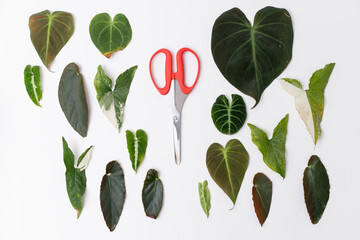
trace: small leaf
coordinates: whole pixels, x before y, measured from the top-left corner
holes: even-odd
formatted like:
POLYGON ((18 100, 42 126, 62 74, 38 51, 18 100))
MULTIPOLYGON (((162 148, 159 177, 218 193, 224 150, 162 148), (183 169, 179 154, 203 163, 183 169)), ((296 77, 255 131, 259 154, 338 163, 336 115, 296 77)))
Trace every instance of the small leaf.
POLYGON ((246 113, 246 107, 242 97, 236 94, 232 94, 232 103, 230 103, 225 95, 220 95, 216 100, 212 107, 211 113, 213 121, 217 129, 222 133, 230 135, 238 132, 243 125, 246 119, 247 114, 246 113))
POLYGON ((209 217, 209 213, 211 206, 210 198, 211 200, 211 198, 207 180, 206 179, 203 183, 199 182, 198 185, 198 189, 199 193, 200 201, 202 208, 207 216, 207 218, 209 217))
POLYGON ((68 121, 75 131, 77 131, 82 137, 86 137, 88 128, 88 108, 85 93, 82 76, 79 72, 78 66, 74 63, 69 63, 65 68, 62 74, 59 85, 58 94, 59 102, 64 113, 68 121))
POLYGON ((42 98, 42 92, 40 84, 40 68, 39 66, 35 66, 31 67, 31 65, 27 65, 24 71, 24 80, 27 92, 31 100, 32 100, 34 104, 41 107, 40 103, 39 103, 42 98))
POLYGON ((147 173, 142 191, 142 200, 145 212, 148 217, 155 219, 157 218, 162 207, 163 199, 163 186, 162 182, 159 178, 158 176, 158 172, 154 169, 150 169, 147 173))
POLYGON ((63 155, 64 163, 66 167, 66 169, 70 169, 74 168, 74 158, 75 158, 73 153, 70 148, 69 148, 67 143, 64 137, 62 137, 63 147, 63 155))
POLYGON ((141 129, 140 129, 136 131, 136 138, 134 135, 131 131, 127 130, 126 132, 127 146, 130 157, 130 159, 132 163, 132 167, 136 173, 139 166, 142 162, 145 156, 147 145, 147 136, 145 132, 141 129))
POLYGON ((247 124, 251 130, 252 142, 256 145, 263 156, 264 161, 269 168, 278 173, 285 179, 286 166, 285 151, 285 146, 287 130, 288 119, 289 115, 287 114, 279 123, 274 130, 272 138, 269 140, 266 133, 262 130, 251 124, 247 124))
POLYGON ((213 179, 217 184, 229 197, 232 201, 234 205, 236 201, 238 193, 240 189, 243 179, 247 169, 249 160, 249 156, 246 150, 240 141, 236 139, 232 139, 226 144, 225 149, 218 143, 214 143, 208 148, 206 158, 206 163, 208 170, 210 174, 213 179))
POLYGON ((312 155, 308 163, 308 167, 305 169, 304 174, 303 180, 304 194, 306 206, 312 223, 314 224, 318 223, 322 216, 327 204, 329 197, 330 186, 327 172, 324 166, 317 155, 312 155))
POLYGON ((87 148, 83 154, 82 152, 82 154, 79 158, 77 164, 77 168, 81 170, 82 170, 86 169, 88 165, 90 160, 93 147, 94 146, 90 146, 88 149, 87 148))
POLYGON ((107 164, 106 169, 106 173, 102 179, 100 193, 100 199, 102 212, 106 223, 110 231, 112 231, 115 229, 121 215, 126 195, 125 183, 123 170, 117 161, 112 161, 107 164))
POLYGON ((265 175, 262 173, 257 173, 254 177, 253 183, 254 185, 252 189, 253 200, 256 214, 261 225, 261 227, 264 223, 268 215, 270 209, 272 196, 272 183, 270 179, 265 175))
POLYGON ((112 21, 108 13, 100 13, 93 18, 90 24, 89 29, 90 34, 92 41, 101 53, 108 58, 115 52, 124 49, 129 43, 132 37, 132 30, 128 20, 125 15, 121 14, 117 14, 112 21))

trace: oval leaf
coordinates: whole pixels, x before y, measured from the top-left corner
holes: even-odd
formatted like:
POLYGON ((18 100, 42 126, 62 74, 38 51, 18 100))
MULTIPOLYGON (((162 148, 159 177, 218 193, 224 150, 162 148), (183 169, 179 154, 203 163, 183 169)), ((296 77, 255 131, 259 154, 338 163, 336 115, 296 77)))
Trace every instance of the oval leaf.
POLYGON ((211 113, 213 121, 217 129, 222 133, 230 135, 238 132, 243 125, 246 119, 247 114, 246 113, 246 107, 242 97, 236 94, 232 94, 232 102, 230 103, 225 95, 220 95, 216 100, 212 107, 211 113))
POLYGON ((92 41, 101 53, 108 58, 115 52, 124 49, 129 43, 132 37, 132 30, 128 20, 125 15, 121 14, 117 14, 112 22, 110 15, 106 13, 102 13, 95 16, 92 20, 90 24, 89 30, 92 41))
POLYGON ((327 204, 329 197, 330 186, 327 172, 324 166, 317 155, 312 155, 308 163, 308 167, 304 171, 303 183, 305 200, 306 205, 311 221, 314 224, 318 223, 322 216, 327 204))
POLYGON ((265 7, 257 12, 255 17, 253 27, 242 11, 237 8, 230 9, 218 17, 214 24, 212 32, 211 48, 213 57, 216 64, 223 75, 231 84, 239 90, 255 99, 256 103, 254 107, 258 104, 262 93, 272 82, 275 78, 281 74, 288 64, 292 56, 293 31, 291 18, 287 10, 271 7, 265 7))
POLYGON ((105 222, 110 230, 111 232, 115 229, 121 215, 126 195, 124 176, 123 170, 117 161, 112 161, 107 164, 106 169, 106 173, 102 179, 100 193, 100 199, 101 207, 105 222))
POLYGON ((211 201, 210 203, 211 198, 207 180, 206 179, 203 183, 199 182, 198 185, 198 189, 199 193, 200 201, 202 208, 207 216, 207 218, 209 217, 209 213, 211 206, 211 201))
POLYGON ((32 100, 34 104, 41 107, 40 103, 39 103, 42 98, 42 92, 40 84, 40 68, 39 66, 35 66, 31 67, 31 65, 27 65, 24 71, 24 80, 27 92, 31 100, 32 100))
POLYGON ((222 190, 227 194, 234 204, 235 204, 237 196, 241 186, 245 173, 247 169, 249 160, 249 156, 246 150, 240 141, 236 139, 232 139, 226 144, 225 149, 218 143, 214 143, 208 148, 206 158, 206 163, 208 170, 210 174, 213 179, 222 190))
POLYGON ((162 207, 163 197, 163 188, 162 181, 159 179, 157 170, 152 169, 148 170, 145 180, 142 192, 142 200, 145 212, 148 217, 156 219, 157 218, 162 207))
POLYGON ((45 66, 49 69, 51 64, 56 56, 68 41, 71 37, 74 31, 74 24, 72 15, 70 13, 61 11, 56 11, 51 14, 48 10, 40 12, 30 16, 29 21, 30 34, 31 40, 38 54, 45 66))
POLYGON ((270 179, 265 175, 262 173, 257 173, 254 177, 253 183, 254 185, 252 189, 253 200, 256 214, 261 225, 261 227, 264 223, 268 215, 270 209, 272 196, 272 183, 270 179))
POLYGON ((139 167, 143 160, 145 156, 147 145, 147 136, 145 132, 141 129, 140 129, 136 131, 136 138, 134 135, 131 131, 127 130, 126 132, 127 146, 130 157, 130 159, 132 163, 132 168, 137 172, 138 167, 139 167))
POLYGON ((87 105, 82 76, 79 72, 78 66, 74 63, 69 63, 65 68, 62 74, 59 84, 58 94, 59 102, 64 113, 68 121, 75 131, 77 131, 82 137, 86 137, 88 128, 88 107, 87 105))

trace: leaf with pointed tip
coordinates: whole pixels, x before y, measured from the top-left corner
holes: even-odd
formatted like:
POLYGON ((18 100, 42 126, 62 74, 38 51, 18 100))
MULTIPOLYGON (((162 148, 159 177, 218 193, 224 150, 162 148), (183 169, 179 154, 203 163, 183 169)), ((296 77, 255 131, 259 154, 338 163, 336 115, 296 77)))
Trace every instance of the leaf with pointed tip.
POLYGON ((148 217, 155 219, 157 218, 162 207, 163 199, 163 186, 162 182, 159 178, 158 176, 158 172, 154 169, 149 169, 147 173, 142 191, 142 200, 145 212, 148 217))
POLYGON ((39 66, 35 66, 31 67, 31 65, 27 65, 24 71, 24 80, 27 92, 30 98, 33 102, 37 106, 41 107, 40 103, 39 103, 42 97, 42 92, 40 84, 40 68, 39 66))
POLYGON ((137 172, 138 167, 139 167, 143 160, 145 156, 147 145, 147 136, 145 132, 141 129, 140 129, 136 131, 136 138, 134 135, 131 131, 127 130, 126 132, 127 146, 130 157, 130 159, 132 163, 132 168, 137 172))
POLYGON ((88 165, 90 160, 93 147, 94 146, 90 146, 88 149, 87 148, 83 154, 82 152, 82 154, 79 158, 77 164, 77 168, 81 170, 82 170, 86 169, 88 165))
POLYGON ((254 185, 252 189, 252 191, 254 206, 256 214, 261 225, 262 226, 267 218, 270 209, 272 196, 272 183, 270 179, 265 175, 262 173, 257 173, 254 177, 253 183, 254 185))
POLYGON ((203 183, 199 182, 198 185, 198 189, 199 193, 200 201, 202 208, 205 213, 208 219, 209 215, 209 213, 211 206, 210 198, 211 200, 211 198, 207 180, 206 179, 203 183))

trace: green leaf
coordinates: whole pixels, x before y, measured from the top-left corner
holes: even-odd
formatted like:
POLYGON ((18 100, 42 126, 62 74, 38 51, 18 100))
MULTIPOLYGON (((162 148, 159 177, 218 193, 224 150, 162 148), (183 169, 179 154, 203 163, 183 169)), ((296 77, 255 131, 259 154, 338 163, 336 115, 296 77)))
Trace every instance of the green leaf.
POLYGON ((128 20, 125 15, 121 14, 117 14, 112 21, 108 13, 100 13, 94 17, 91 21, 89 28, 91 39, 94 44, 102 54, 108 58, 115 52, 124 49, 128 45, 131 40, 132 36, 132 30, 128 20))
POLYGON ((200 201, 202 208, 207 216, 207 218, 209 217, 209 213, 211 206, 210 198, 211 200, 211 198, 207 180, 206 179, 203 183, 199 182, 198 185, 198 189, 199 193, 200 201))
POLYGON ((70 13, 61 11, 56 11, 51 14, 48 10, 40 12, 30 16, 29 21, 30 34, 31 40, 38 54, 45 66, 49 69, 51 64, 56 56, 65 45, 71 37, 74 31, 74 24, 72 15, 70 13))
POLYGON ((321 135, 321 130, 320 125, 322 120, 324 108, 324 91, 334 67, 336 63, 327 64, 323 69, 320 69, 315 72, 310 79, 309 88, 308 90, 303 90, 302 86, 298 80, 286 78, 279 80, 283 89, 294 97, 296 109, 304 122, 308 131, 312 137, 315 145, 318 141, 321 135))
POLYGON ((318 223, 322 216, 327 204, 329 197, 330 186, 327 172, 324 166, 317 155, 312 155, 310 159, 307 167, 304 172, 303 182, 305 201, 308 212, 312 223, 314 224, 318 223))
POLYGON ((59 84, 58 94, 59 102, 64 113, 68 121, 75 131, 77 131, 82 137, 86 137, 88 128, 88 108, 85 93, 82 76, 79 72, 78 66, 74 63, 69 63, 65 68, 62 74, 59 84))
POLYGON ((67 143, 64 137, 62 137, 63 147, 63 155, 64 163, 66 167, 66 169, 70 169, 74 168, 74 158, 75 158, 73 153, 70 148, 69 148, 67 143))
POLYGON ((252 189, 253 200, 256 214, 261 225, 262 226, 267 218, 270 209, 272 196, 272 183, 270 179, 265 175, 262 173, 257 173, 254 177, 253 183, 254 185, 252 189))
POLYGON ((285 179, 286 166, 285 153, 285 146, 287 130, 288 119, 289 115, 287 114, 279 123, 274 130, 272 138, 269 140, 266 133, 262 130, 251 124, 247 124, 251 130, 252 142, 256 145, 263 156, 264 161, 269 168, 278 173, 285 179))
POLYGON ((293 34, 293 29, 290 14, 284 9, 270 7, 266 7, 256 12, 253 27, 242 11, 237 8, 230 9, 218 17, 214 24, 212 31, 211 48, 213 57, 216 64, 223 75, 232 85, 242 92, 254 98, 256 101, 255 107, 258 103, 264 90, 269 86, 276 77, 280 75, 287 66, 290 61, 292 56, 293 34))
POLYGON ((81 170, 82 170, 86 169, 89 163, 91 157, 91 153, 93 148, 93 146, 90 146, 89 148, 85 150, 79 158, 77 164, 77 168, 81 170))
POLYGON ((131 131, 127 130, 126 132, 127 146, 130 157, 130 159, 132 163, 132 167, 136 173, 139 166, 142 162, 145 156, 147 145, 147 136, 145 132, 141 129, 140 129, 136 131, 136 138, 134 135, 131 131))
POLYGON ((27 65, 24 71, 24 80, 27 92, 31 100, 32 100, 34 104, 41 107, 40 103, 39 103, 42 98, 42 92, 40 84, 40 68, 39 66, 35 66, 31 67, 31 65, 27 65))
POLYGON ((130 88, 137 66, 133 66, 121 74, 117 78, 114 90, 112 92, 112 87, 113 83, 111 79, 107 76, 101 66, 99 64, 97 73, 95 77, 94 84, 97 93, 97 97, 99 104, 103 111, 105 115, 120 133, 121 126, 123 121, 124 113, 124 109, 127 98, 130 88))
POLYGON ((247 169, 249 160, 249 156, 246 150, 240 141, 236 139, 232 139, 226 144, 225 149, 218 143, 214 143, 208 148, 206 158, 206 163, 208 170, 210 174, 213 179, 217 184, 229 197, 232 201, 234 205, 236 201, 238 193, 240 189, 244 176, 247 169))
POLYGON ((148 217, 155 219, 157 218, 162 207, 163 199, 163 186, 162 182, 159 178, 158 176, 158 172, 154 169, 150 169, 147 173, 142 191, 142 200, 145 212, 148 217))
POLYGON ((117 161, 112 161, 107 164, 106 169, 106 173, 102 179, 100 193, 100 200, 102 212, 106 223, 110 231, 112 231, 115 229, 121 215, 126 195, 125 183, 123 170, 117 161))

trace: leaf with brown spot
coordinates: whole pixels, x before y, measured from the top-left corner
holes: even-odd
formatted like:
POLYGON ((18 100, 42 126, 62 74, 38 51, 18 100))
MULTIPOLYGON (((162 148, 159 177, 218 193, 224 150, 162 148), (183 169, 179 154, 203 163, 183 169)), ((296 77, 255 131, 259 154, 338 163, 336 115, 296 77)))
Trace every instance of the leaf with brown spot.
POLYGON ((272 194, 272 183, 270 179, 265 175, 262 173, 257 173, 254 177, 253 183, 254 185, 252 189, 253 199, 256 214, 261 225, 261 227, 264 223, 269 213, 270 208, 271 204, 272 194))

